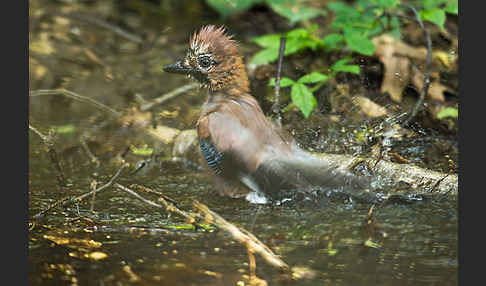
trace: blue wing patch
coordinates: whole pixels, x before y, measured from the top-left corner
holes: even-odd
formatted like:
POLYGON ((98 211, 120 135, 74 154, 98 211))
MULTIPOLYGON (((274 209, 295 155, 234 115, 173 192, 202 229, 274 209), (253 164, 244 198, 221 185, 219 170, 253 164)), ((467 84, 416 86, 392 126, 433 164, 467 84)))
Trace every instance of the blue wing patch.
POLYGON ((201 139, 203 140, 199 140, 200 148, 204 157, 205 157, 206 161, 209 166, 216 174, 220 174, 222 172, 221 168, 221 164, 223 156, 223 153, 217 151, 211 141, 206 139, 201 139))

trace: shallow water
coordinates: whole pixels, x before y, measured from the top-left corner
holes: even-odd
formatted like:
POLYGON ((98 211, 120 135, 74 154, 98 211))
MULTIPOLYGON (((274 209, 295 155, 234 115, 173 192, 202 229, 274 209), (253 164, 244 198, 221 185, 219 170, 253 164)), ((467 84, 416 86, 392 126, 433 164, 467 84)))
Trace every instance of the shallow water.
MULTIPOLYGON (((176 174, 165 173, 157 177, 138 177, 122 176, 118 181, 122 186, 135 182, 158 191, 179 202, 179 209, 191 210, 191 201, 200 200, 227 220, 252 232, 291 266, 304 266, 316 271, 315 278, 290 282, 282 279, 280 273, 257 255, 256 275, 273 285, 320 285, 324 282, 336 285, 457 285, 457 203, 455 199, 445 199, 407 205, 389 205, 376 207, 373 213, 373 224, 367 225, 368 205, 325 201, 306 201, 291 205, 254 205, 242 200, 219 197, 203 173, 188 171, 176 174)), ((76 281, 80 285, 127 285, 133 278, 128 272, 133 272, 142 285, 234 285, 239 281, 246 281, 244 275, 249 273, 247 250, 221 230, 195 230, 181 218, 161 211, 112 188, 97 195, 94 205, 94 213, 90 213, 90 201, 51 211, 47 216, 36 222, 29 234, 29 246, 30 280, 32 285, 56 285, 76 281), (101 252, 107 255, 106 259, 94 260, 87 256, 94 252, 101 252), (79 240, 100 242, 99 247, 90 247, 79 240), (64 245, 61 239, 69 239, 64 245)), ((30 211, 32 216, 57 199, 66 195, 82 194, 90 189, 69 190, 60 196, 53 175, 48 172, 41 178, 31 176, 30 211)), ((156 197, 142 194, 145 198, 156 201, 156 197)), ((45 167, 49 168, 49 161, 44 160, 45 167)), ((93 176, 87 171, 86 177, 93 176)), ((108 181, 101 176, 100 181, 108 181)))

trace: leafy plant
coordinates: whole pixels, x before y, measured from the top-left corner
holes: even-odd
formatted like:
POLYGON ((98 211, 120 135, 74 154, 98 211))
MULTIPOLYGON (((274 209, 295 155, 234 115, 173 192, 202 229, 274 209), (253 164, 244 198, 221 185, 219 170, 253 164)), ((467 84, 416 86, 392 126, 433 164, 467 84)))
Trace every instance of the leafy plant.
POLYGON ((351 6, 341 2, 330 2, 327 7, 333 12, 334 16, 330 28, 335 32, 326 36, 323 40, 325 42, 330 42, 329 49, 334 50, 341 49, 345 47, 354 52, 369 56, 373 55, 375 48, 371 40, 371 37, 387 32, 396 37, 400 37, 400 22, 397 15, 386 14, 385 11, 392 10, 399 4, 398 0, 362 0, 357 2, 356 7, 351 6))
MULTIPOLYGON (((277 60, 279 53, 281 37, 286 37, 285 56, 306 50, 345 51, 370 56, 374 54, 375 48, 371 38, 387 32, 395 37, 400 37, 400 23, 398 11, 404 7, 401 0, 357 0, 353 6, 347 4, 343 2, 331 2, 327 4, 327 9, 333 13, 333 19, 330 25, 331 32, 322 37, 316 35, 318 26, 314 24, 307 28, 297 28, 282 34, 271 34, 258 37, 252 40, 263 49, 253 56, 250 63, 257 66, 271 63, 277 60)), ((267 5, 275 12, 288 19, 290 24, 294 25, 300 21, 307 20, 326 13, 326 11, 305 5, 306 0, 206 0, 207 3, 225 17, 242 12, 257 3, 267 5)), ((316 90, 337 72, 348 72, 359 74, 359 66, 347 64, 350 59, 346 58, 336 62, 330 69, 327 75, 315 70, 295 81, 285 77, 281 79, 280 87, 291 87, 291 102, 300 109, 306 118, 308 117, 317 104, 313 92, 316 90), (308 86, 314 84, 313 88, 308 86)), ((422 20, 431 22, 443 29, 447 13, 458 14, 458 0, 421 0, 414 3, 422 20)))
MULTIPOLYGON (((308 84, 314 84, 319 82, 324 83, 328 80, 328 76, 318 72, 313 72, 303 76, 296 81, 286 77, 283 77, 280 82, 280 87, 286 87, 291 86, 291 97, 293 104, 299 108, 307 119, 317 104, 317 102, 312 92, 321 85, 315 85, 312 89, 305 85, 308 84)), ((271 86, 275 86, 275 80, 273 79, 270 83, 271 86)))
MULTIPOLYGON (((349 5, 342 2, 329 2, 327 8, 334 13, 334 17, 330 27, 333 32, 326 35, 322 39, 312 34, 317 29, 317 25, 312 25, 309 29, 298 28, 283 34, 272 34, 252 39, 264 49, 256 54, 251 62, 256 65, 267 64, 276 60, 278 56, 280 37, 285 36, 287 41, 284 55, 289 55, 307 49, 315 50, 321 48, 328 51, 335 50, 340 50, 346 47, 351 51, 361 54, 371 56, 375 50, 371 37, 387 32, 396 37, 400 37, 400 21, 395 12, 401 4, 400 0, 358 0, 355 7, 349 5)), ((321 10, 304 6, 298 0, 266 0, 265 2, 276 12, 288 18, 292 24, 305 19, 309 19, 323 13, 321 10)), ((446 13, 458 14, 458 0, 424 0, 418 2, 418 7, 424 7, 419 13, 422 19, 429 21, 443 28, 446 13)), ((219 3, 218 10, 222 13, 231 13, 231 11, 239 11, 243 8, 264 0, 240 0, 236 1, 220 0, 206 0, 210 3, 219 3), (227 9, 223 7, 234 7, 227 9)))
POLYGON ((422 20, 426 20, 432 22, 438 26, 442 29, 444 29, 444 25, 446 17, 446 13, 454 14, 458 15, 458 0, 425 0, 417 2, 417 6, 424 8, 419 13, 422 20))
MULTIPOLYGON (((298 28, 283 34, 271 34, 258 37, 252 40, 264 49, 256 54, 253 58, 250 63, 257 65, 267 64, 276 60, 278 56, 280 41, 280 37, 285 36, 287 39, 284 55, 289 55, 307 49, 315 50, 322 49, 327 51, 338 50, 342 49, 347 46, 352 51, 369 56, 374 53, 375 49, 370 37, 378 34, 384 31, 384 24, 398 30, 399 23, 397 18, 377 18, 371 13, 363 13, 359 10, 342 2, 330 2, 328 7, 335 15, 330 27, 334 32, 320 38, 312 33, 317 30, 317 25, 312 25, 309 29, 298 28)), ((388 7, 399 0, 368 0, 366 2, 368 7, 375 2, 380 2, 382 6, 377 7, 381 9, 388 7)))
POLYGON ((310 29, 304 29, 300 28, 292 30, 284 34, 271 34, 258 37, 253 39, 253 41, 264 49, 255 54, 250 63, 256 65, 261 65, 270 63, 278 59, 280 45, 280 38, 283 36, 287 38, 285 47, 284 56, 296 53, 308 48, 312 50, 315 50, 323 45, 322 41, 318 38, 312 35, 312 33, 317 27, 317 25, 313 25, 310 29))
POLYGON ((288 19, 291 25, 295 25, 299 21, 311 19, 319 15, 325 14, 324 10, 319 9, 303 5, 306 0, 206 0, 207 4, 220 13, 223 18, 225 18, 231 15, 240 13, 248 9, 255 4, 264 3, 270 7, 276 13, 288 19))
MULTIPOLYGON (((374 55, 375 47, 371 38, 387 32, 395 37, 400 37, 400 20, 397 12, 404 7, 400 0, 357 0, 354 6, 341 2, 329 2, 326 7, 332 12, 334 16, 330 26, 331 32, 321 38, 316 35, 317 25, 313 25, 309 28, 298 28, 282 34, 270 34, 255 38, 252 40, 263 49, 255 54, 250 63, 254 65, 270 64, 278 59, 280 39, 284 35, 287 39, 284 53, 284 57, 307 49, 315 51, 320 49, 326 51, 347 51, 369 56, 374 55)), ((282 78, 281 87, 291 86, 291 95, 292 103, 302 111, 305 117, 309 116, 316 104, 313 94, 316 88, 310 88, 306 85, 319 82, 318 87, 337 71, 359 74, 359 66, 347 64, 350 60, 346 58, 335 63, 331 68, 331 74, 327 75, 327 79, 323 79, 316 81, 322 73, 311 72, 296 81, 286 78, 282 78)), ((424 0, 417 2, 416 7, 420 8, 418 13, 422 20, 428 20, 443 29, 446 13, 458 14, 458 0, 424 0)), ((273 1, 267 0, 267 2, 280 2, 276 0, 273 1)))
MULTIPOLYGON (((296 81, 286 77, 282 77, 280 81, 280 87, 291 87, 291 95, 292 104, 299 108, 305 117, 308 118, 317 104, 316 98, 314 97, 313 93, 317 90, 331 78, 335 76, 339 72, 349 72, 359 74, 359 66, 355 65, 349 65, 348 63, 350 60, 346 58, 338 61, 329 68, 328 74, 324 74, 316 71, 312 72, 301 77, 296 81), (311 87, 307 86, 310 84, 315 84, 311 87)), ((275 86, 275 78, 271 78, 269 85, 271 86, 275 86)))
MULTIPOLYGON (((379 35, 383 33, 388 33, 396 37, 400 37, 400 21, 397 13, 399 9, 404 9, 400 0, 358 0, 354 7, 341 2, 332 2, 327 5, 328 9, 333 11, 334 17, 330 27, 334 32, 326 36, 323 40, 331 49, 341 49, 346 46, 351 50, 360 54, 367 55, 372 55, 375 49, 373 44, 370 39, 373 36, 379 35)), ((446 17, 445 13, 458 14, 458 0, 425 0, 417 1, 416 7, 419 7, 419 14, 422 20, 426 20, 431 22, 443 29, 446 17)))

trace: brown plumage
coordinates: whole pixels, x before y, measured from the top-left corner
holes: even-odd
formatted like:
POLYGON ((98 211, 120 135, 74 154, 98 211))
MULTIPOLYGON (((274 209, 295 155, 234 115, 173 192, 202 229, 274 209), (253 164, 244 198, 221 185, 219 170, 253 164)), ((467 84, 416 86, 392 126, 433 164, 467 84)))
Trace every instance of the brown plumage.
POLYGON ((277 200, 284 191, 302 189, 314 186, 333 188, 361 188, 366 182, 345 171, 338 170, 338 166, 332 166, 326 161, 318 158, 300 149, 291 137, 272 124, 265 116, 258 103, 249 93, 249 84, 242 58, 239 54, 236 41, 226 34, 224 28, 210 25, 202 28, 190 37, 189 50, 184 59, 165 67, 164 71, 189 75, 199 81, 208 91, 208 97, 202 108, 200 117, 197 123, 197 129, 201 151, 207 162, 206 166, 212 174, 218 190, 222 194, 234 197, 247 194, 250 190, 277 200))

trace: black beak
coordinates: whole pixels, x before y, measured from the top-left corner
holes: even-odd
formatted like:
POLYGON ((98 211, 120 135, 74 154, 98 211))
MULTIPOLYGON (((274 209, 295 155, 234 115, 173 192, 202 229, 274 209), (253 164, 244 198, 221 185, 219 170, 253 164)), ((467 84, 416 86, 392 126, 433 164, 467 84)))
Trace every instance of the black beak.
POLYGON ((191 68, 187 66, 184 65, 184 61, 182 60, 180 60, 176 62, 165 66, 163 69, 165 72, 181 74, 188 74, 191 72, 191 68))

